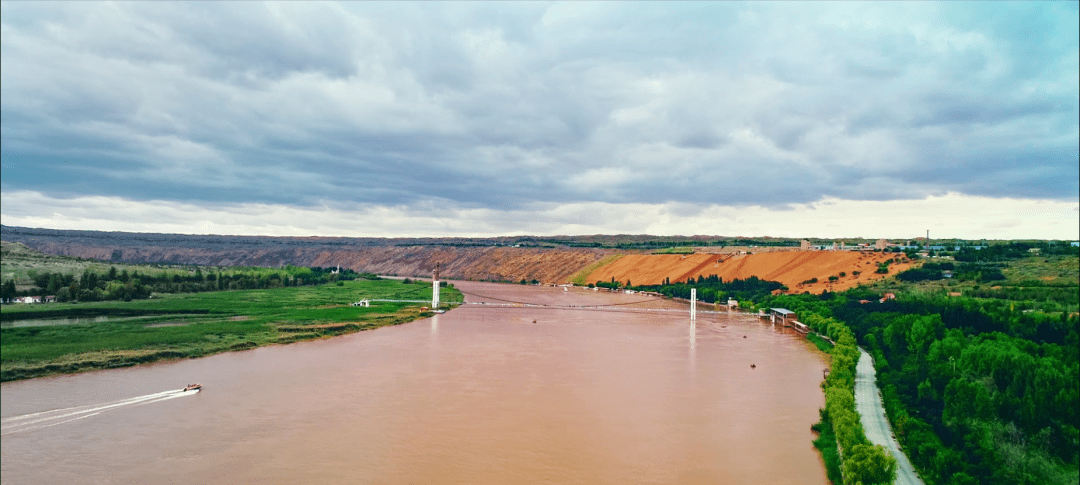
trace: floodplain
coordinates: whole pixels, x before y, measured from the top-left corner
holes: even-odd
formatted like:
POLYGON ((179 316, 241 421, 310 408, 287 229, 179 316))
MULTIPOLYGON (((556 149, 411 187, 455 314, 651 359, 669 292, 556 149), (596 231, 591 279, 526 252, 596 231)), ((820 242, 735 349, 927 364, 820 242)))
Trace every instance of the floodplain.
MULTIPOLYGON (((0 312, 0 321, 20 323, 2 328, 0 375, 6 381, 98 369, 123 367, 166 359, 191 358, 218 353, 319 338, 403 323, 430 315, 422 311, 423 303, 385 302, 367 307, 352 307, 350 303, 364 299, 431 300, 431 282, 404 283, 398 279, 347 281, 322 285, 198 293, 162 294, 146 300, 24 305, 4 305, 0 312), (59 319, 76 319, 74 324, 57 325, 59 319), (35 319, 43 325, 31 325, 35 319)), ((440 297, 443 302, 461 301, 460 293, 452 288, 442 288, 440 297)))

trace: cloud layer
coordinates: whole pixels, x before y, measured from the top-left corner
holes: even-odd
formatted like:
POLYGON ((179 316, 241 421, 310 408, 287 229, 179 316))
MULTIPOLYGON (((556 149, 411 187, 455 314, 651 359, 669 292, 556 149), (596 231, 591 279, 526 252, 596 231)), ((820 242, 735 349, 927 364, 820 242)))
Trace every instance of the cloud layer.
POLYGON ((210 206, 162 200, 136 201, 114 197, 92 196, 58 200, 36 192, 4 192, 0 200, 5 209, 4 224, 13 226, 136 232, 286 236, 458 237, 487 237, 511 235, 563 235, 632 234, 803 237, 853 237, 907 239, 923 236, 929 229, 933 238, 994 239, 1074 239, 1080 218, 1076 203, 1025 199, 997 199, 949 194, 908 201, 855 201, 828 199, 779 211, 761 206, 701 206, 683 203, 647 204, 617 204, 601 202, 538 204, 515 210, 445 208, 423 204, 409 206, 301 207, 279 204, 247 203, 210 206))
MULTIPOLYGON (((591 221, 585 208, 608 207, 618 219, 677 208, 683 218, 708 218, 714 208, 762 208, 768 217, 821 201, 994 200, 1006 205, 1029 199, 1074 205, 1080 196, 1078 19, 1076 3, 674 3, 184 3, 4 3, 0 4, 0 105, 5 225, 17 214, 7 207, 18 193, 45 201, 114 200, 128 209, 113 212, 113 221, 138 220, 146 206, 192 207, 211 213, 257 206, 303 218, 311 212, 384 216, 430 223, 495 219, 474 229, 482 233, 545 233, 579 227, 592 234, 623 225, 591 221), (525 223, 500 222, 498 214, 520 216, 525 223)), ((668 231, 638 220, 627 232, 668 231)))

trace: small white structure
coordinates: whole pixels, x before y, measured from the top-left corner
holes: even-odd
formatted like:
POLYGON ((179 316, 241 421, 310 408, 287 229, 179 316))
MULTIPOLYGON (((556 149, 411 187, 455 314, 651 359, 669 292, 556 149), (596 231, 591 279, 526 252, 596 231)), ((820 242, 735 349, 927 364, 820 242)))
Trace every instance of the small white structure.
POLYGON ((362 300, 360 301, 351 303, 351 306, 356 307, 370 307, 370 300, 362 300))
POLYGON ((728 299, 727 304, 728 308, 737 308, 738 304, 737 300, 732 299, 728 299))

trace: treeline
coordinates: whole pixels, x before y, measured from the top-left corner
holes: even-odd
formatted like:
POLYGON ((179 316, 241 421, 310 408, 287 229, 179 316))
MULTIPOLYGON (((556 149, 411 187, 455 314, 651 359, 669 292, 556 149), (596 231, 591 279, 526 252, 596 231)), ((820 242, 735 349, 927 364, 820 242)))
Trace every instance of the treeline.
POLYGON ((957 485, 981 483, 1010 484, 1037 483, 1076 483, 1079 449, 1077 404, 1080 400, 1080 317, 1074 314, 1049 315, 1016 311, 1012 302, 902 294, 898 300, 879 303, 864 289, 854 289, 841 294, 778 296, 764 298, 763 304, 786 307, 804 315, 830 316, 846 325, 875 358, 881 392, 895 433, 927 484, 957 485))
POLYGON ((379 279, 376 275, 356 272, 350 269, 288 266, 277 270, 262 268, 238 269, 203 272, 200 266, 188 274, 181 274, 173 272, 145 273, 112 267, 105 274, 86 270, 79 276, 57 272, 42 272, 34 275, 33 280, 37 289, 17 291, 14 280, 8 280, 3 283, 1 296, 4 302, 22 296, 55 296, 58 302, 81 301, 131 300, 149 298, 152 293, 189 293, 213 291, 272 288, 311 285, 353 280, 358 278, 379 279))
POLYGON ((1005 276, 999 267, 991 265, 967 263, 939 262, 928 262, 919 267, 910 269, 897 274, 897 278, 903 281, 912 282, 941 280, 946 278, 946 272, 952 272, 952 280, 961 281, 992 282, 1007 280, 1005 276))
POLYGON ((671 283, 669 277, 662 285, 644 285, 634 286, 631 281, 623 283, 612 280, 611 282, 599 282, 587 285, 612 289, 625 288, 637 291, 646 291, 659 293, 669 297, 689 299, 691 295, 691 288, 697 288, 697 300, 709 303, 725 303, 728 299, 743 300, 757 300, 777 290, 787 290, 786 286, 778 282, 759 279, 755 275, 745 279, 734 279, 725 283, 722 278, 714 274, 707 277, 700 275, 697 279, 688 278, 686 282, 671 283))
POLYGON ((1080 248, 1073 246, 1067 241, 1032 241, 1028 242, 1012 242, 1004 244, 994 244, 980 248, 962 247, 957 251, 953 252, 952 255, 956 261, 967 262, 988 262, 1007 261, 1025 258, 1032 255, 1032 249, 1036 249, 1039 256, 1063 255, 1074 256, 1080 255, 1080 248))
POLYGON ((823 385, 826 397, 825 408, 821 417, 830 424, 833 430, 842 461, 843 484, 876 484, 891 483, 895 480, 897 461, 880 445, 872 445, 866 437, 855 406, 854 389, 857 365, 860 355, 854 335, 849 328, 840 321, 807 312, 803 318, 804 322, 820 334, 826 335, 836 343, 830 351, 832 357, 830 371, 823 385))

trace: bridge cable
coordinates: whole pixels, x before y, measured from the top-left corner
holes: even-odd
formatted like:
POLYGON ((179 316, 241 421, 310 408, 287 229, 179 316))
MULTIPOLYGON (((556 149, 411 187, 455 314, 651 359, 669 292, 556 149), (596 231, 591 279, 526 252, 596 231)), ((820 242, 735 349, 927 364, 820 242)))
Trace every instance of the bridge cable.
POLYGON ((505 299, 493 297, 465 291, 460 289, 458 289, 461 293, 481 298, 483 298, 510 303, 514 303, 526 305, 542 306, 561 307, 590 308, 599 308, 617 306, 621 306, 658 301, 662 299, 655 298, 630 302, 604 305, 582 305, 578 306, 572 305, 559 305, 535 303, 525 302, 505 299))

